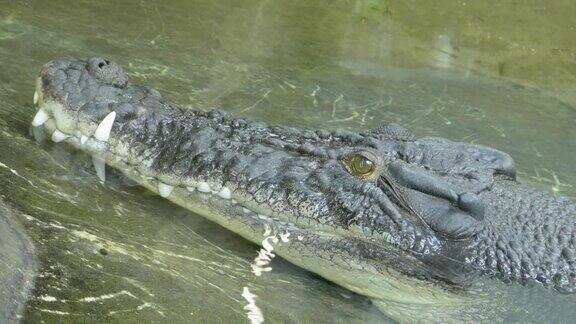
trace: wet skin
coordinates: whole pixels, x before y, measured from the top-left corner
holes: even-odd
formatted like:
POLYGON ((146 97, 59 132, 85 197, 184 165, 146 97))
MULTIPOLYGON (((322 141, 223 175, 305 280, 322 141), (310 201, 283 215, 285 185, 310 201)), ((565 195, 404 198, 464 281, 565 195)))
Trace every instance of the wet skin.
POLYGON ((33 127, 42 127, 54 141, 68 143, 92 155, 99 176, 105 180, 105 164, 115 167, 134 180, 176 203, 196 212, 258 244, 271 236, 282 235, 286 240, 270 240, 273 250, 290 261, 354 291, 379 300, 427 303, 451 300, 455 289, 465 287, 470 277, 481 275, 510 283, 541 285, 570 293, 576 288, 575 256, 576 236, 575 226, 576 205, 568 200, 531 189, 516 182, 514 161, 508 154, 483 146, 454 142, 441 138, 416 138, 401 126, 390 124, 363 132, 308 130, 269 125, 234 117, 222 111, 197 111, 164 101, 156 90, 131 83, 121 67, 106 59, 58 59, 45 65, 38 76, 35 100, 40 109, 33 122, 33 127), (418 294, 413 294, 412 287, 419 287, 418 294))

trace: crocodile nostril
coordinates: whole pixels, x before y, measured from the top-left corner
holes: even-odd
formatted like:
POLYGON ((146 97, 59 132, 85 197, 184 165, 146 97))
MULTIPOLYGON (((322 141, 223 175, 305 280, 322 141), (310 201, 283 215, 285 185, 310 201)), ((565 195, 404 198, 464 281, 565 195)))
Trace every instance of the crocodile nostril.
POLYGON ((125 87, 128 81, 128 77, 121 67, 111 61, 107 59, 97 58, 92 58, 87 61, 86 69, 97 79, 104 83, 110 84, 120 88, 125 87))
POLYGON ((106 60, 99 62, 98 65, 99 68, 104 68, 102 67, 106 66, 110 64, 110 61, 106 59, 106 60))

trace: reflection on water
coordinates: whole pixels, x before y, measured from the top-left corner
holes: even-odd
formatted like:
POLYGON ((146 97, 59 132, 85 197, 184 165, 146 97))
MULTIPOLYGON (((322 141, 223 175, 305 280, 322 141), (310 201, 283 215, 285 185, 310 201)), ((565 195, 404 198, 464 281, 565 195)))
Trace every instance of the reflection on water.
MULTIPOLYGON (((35 246, 40 267, 25 315, 29 321, 122 321, 231 322, 246 321, 248 312, 257 319, 257 308, 269 322, 381 322, 387 319, 367 300, 276 258, 271 262, 274 270, 255 277, 250 266, 259 248, 209 222, 135 187, 117 174, 102 187, 91 169, 89 158, 64 146, 35 143, 27 133, 33 113, 32 98, 34 77, 42 64, 59 56, 106 56, 124 65, 136 80, 158 88, 168 99, 200 109, 219 107, 236 114, 269 122, 304 127, 366 129, 394 120, 421 135, 435 135, 497 147, 515 156, 522 180, 559 194, 576 197, 575 151, 576 85, 574 2, 558 0, 545 3, 460 2, 442 1, 429 4, 413 1, 240 1, 170 1, 67 1, 6 1, 0 5, 0 201, 24 225, 35 246)), ((499 289, 492 296, 519 300, 504 319, 518 321, 537 315, 544 320, 569 318, 574 298, 528 289, 499 289)))

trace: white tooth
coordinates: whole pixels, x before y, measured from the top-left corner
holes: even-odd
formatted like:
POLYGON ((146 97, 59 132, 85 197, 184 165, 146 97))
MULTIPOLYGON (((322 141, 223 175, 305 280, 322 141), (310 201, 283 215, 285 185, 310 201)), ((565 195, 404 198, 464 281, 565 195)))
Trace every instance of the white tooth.
POLYGON ((250 210, 244 207, 242 209, 244 213, 247 213, 245 214, 252 212, 250 210))
POLYGON ((56 143, 57 143, 61 142, 69 137, 69 135, 67 135, 58 130, 55 130, 52 135, 51 139, 56 143))
POLYGON ((193 192, 197 189, 195 187, 191 186, 186 186, 186 188, 189 192, 193 192))
POLYGON ((158 189, 160 196, 165 198, 168 197, 173 190, 174 188, 175 187, 161 182, 158 182, 158 189))
POLYGON ((94 136, 97 140, 104 141, 108 141, 110 135, 111 129, 114 123, 116 115, 116 111, 112 111, 101 121, 96 130, 94 134, 94 136))
POLYGON ((38 111, 34 117, 32 122, 32 126, 40 126, 44 124, 49 118, 49 116, 42 108, 38 110, 38 111))
POLYGON ((211 191, 210 185, 206 182, 200 182, 197 187, 198 191, 206 193, 212 192, 211 191))
POLYGON ((84 135, 81 135, 80 137, 80 141, 81 145, 84 145, 88 139, 88 137, 84 135))
POLYGON ((225 187, 224 186, 218 194, 218 196, 224 199, 231 199, 231 192, 229 188, 225 187))
POLYGON ((238 204, 236 203, 238 202, 234 199, 231 199, 231 203, 234 205, 238 204))
POLYGON ((98 177, 101 181, 101 182, 105 182, 105 164, 104 160, 101 159, 96 157, 92 157, 92 161, 98 177))
POLYGON ((34 94, 34 104, 36 105, 38 103, 39 97, 37 91, 35 91, 34 94))

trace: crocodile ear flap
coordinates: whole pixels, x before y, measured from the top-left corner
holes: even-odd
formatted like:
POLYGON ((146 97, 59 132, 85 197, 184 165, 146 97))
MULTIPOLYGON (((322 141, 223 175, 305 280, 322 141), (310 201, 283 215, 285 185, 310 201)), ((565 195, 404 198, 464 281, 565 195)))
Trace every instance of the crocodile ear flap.
POLYGON ((473 236, 481 230, 482 226, 482 222, 476 219, 470 215, 456 208, 452 207, 447 211, 440 213, 433 213, 427 212, 423 214, 424 221, 435 231, 442 235, 452 239, 465 239, 473 236))
POLYGON ((472 206, 465 206, 465 203, 457 206, 445 199, 428 195, 421 192, 410 189, 404 189, 403 196, 406 201, 423 222, 440 235, 451 239, 460 240, 471 237, 478 233, 483 227, 483 211, 475 211, 469 209, 473 208, 481 208, 472 201, 472 206))
POLYGON ((459 194, 452 189, 450 184, 442 179, 410 167, 391 162, 388 166, 389 175, 402 187, 397 188, 408 205, 430 228, 444 236, 455 239, 463 239, 475 235, 482 227, 485 212, 484 206, 476 194, 467 192, 459 194))

